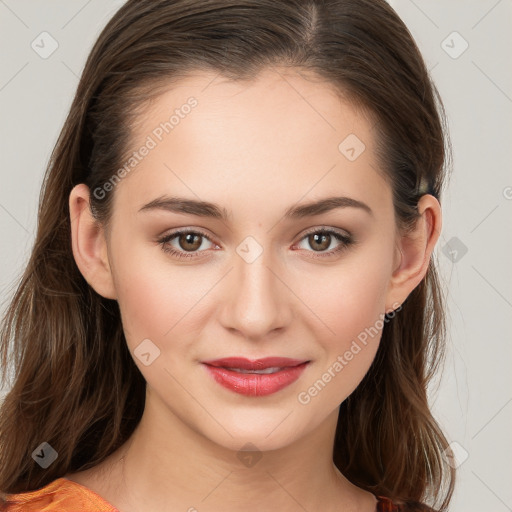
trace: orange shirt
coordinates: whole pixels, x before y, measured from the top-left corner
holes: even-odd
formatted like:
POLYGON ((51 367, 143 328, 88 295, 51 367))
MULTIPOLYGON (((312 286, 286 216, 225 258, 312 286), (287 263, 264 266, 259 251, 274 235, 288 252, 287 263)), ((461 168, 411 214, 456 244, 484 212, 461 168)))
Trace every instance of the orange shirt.
MULTIPOLYGON (((9 503, 4 512, 121 512, 89 488, 62 477, 37 490, 18 494, 11 494, 7 496, 9 503)), ((402 508, 392 503, 388 498, 378 497, 377 512, 401 512, 402 508)))
POLYGON ((45 486, 37 490, 18 494, 11 494, 7 496, 9 503, 4 512, 119 512, 116 508, 90 489, 66 478, 58 478, 45 486))

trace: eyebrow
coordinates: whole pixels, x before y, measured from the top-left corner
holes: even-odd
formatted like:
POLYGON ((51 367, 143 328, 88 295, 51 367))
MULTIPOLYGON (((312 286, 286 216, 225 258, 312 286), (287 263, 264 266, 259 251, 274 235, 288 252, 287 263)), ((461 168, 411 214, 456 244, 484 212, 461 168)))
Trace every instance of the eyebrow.
MULTIPOLYGON (((189 214, 201 217, 208 217, 221 220, 228 222, 230 214, 226 209, 210 202, 177 197, 161 196, 151 201, 140 208, 138 212, 157 210, 164 210, 177 213, 189 214)), ((325 213, 338 208, 347 208, 349 207, 358 208, 373 216, 373 211, 366 203, 349 197, 336 197, 334 196, 288 208, 285 212, 284 217, 290 219, 300 219, 325 213)))

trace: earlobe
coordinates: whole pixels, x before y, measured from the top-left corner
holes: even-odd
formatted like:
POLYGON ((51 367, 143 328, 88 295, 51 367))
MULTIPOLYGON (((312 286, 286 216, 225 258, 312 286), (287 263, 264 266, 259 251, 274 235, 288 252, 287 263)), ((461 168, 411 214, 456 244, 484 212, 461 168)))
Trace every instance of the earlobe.
POLYGON ((84 184, 78 184, 72 190, 69 197, 69 205, 71 225, 72 249, 75 261, 84 278, 97 293, 108 299, 117 299, 117 296, 108 259, 108 251, 104 231, 91 213, 89 200, 90 196, 89 188, 84 184))
POLYGON ((398 241, 399 263, 393 271, 389 284, 386 305, 387 309, 392 309, 391 304, 403 303, 411 292, 415 289, 426 275, 432 253, 441 231, 442 221, 441 208, 436 198, 431 195, 427 194, 420 198, 418 205, 418 211, 420 215, 413 230, 409 233, 403 235, 398 241))

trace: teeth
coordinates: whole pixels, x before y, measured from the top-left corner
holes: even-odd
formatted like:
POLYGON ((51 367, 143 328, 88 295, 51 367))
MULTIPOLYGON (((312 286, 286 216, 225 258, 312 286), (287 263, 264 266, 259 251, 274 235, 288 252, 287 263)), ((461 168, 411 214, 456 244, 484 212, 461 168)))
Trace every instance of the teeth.
POLYGON ((257 370, 248 370, 237 368, 226 368, 226 369, 237 372, 242 373, 247 373, 266 374, 270 374, 275 373, 283 369, 284 368, 276 367, 271 367, 269 368, 257 370))

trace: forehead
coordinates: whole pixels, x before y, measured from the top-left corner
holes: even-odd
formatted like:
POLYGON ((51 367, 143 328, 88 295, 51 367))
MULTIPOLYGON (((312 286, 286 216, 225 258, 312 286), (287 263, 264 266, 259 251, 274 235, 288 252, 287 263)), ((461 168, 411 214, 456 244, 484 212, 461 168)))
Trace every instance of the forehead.
POLYGON ((262 200, 269 204, 277 202, 283 207, 288 207, 308 194, 308 200, 338 192, 368 202, 389 204, 390 192, 387 183, 381 175, 375 153, 375 137, 371 118, 342 95, 332 85, 310 73, 273 67, 249 81, 233 81, 213 72, 197 72, 174 84, 151 103, 138 118, 132 129, 132 150, 137 151, 145 144, 152 147, 121 183, 118 191, 127 200, 139 206, 165 193, 209 200, 235 209, 236 196, 246 205, 261 206, 262 200))

